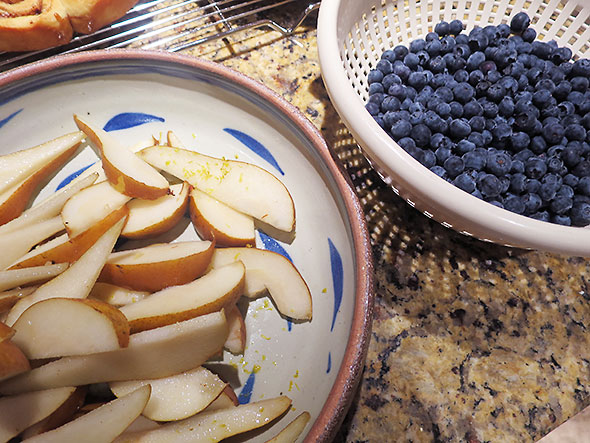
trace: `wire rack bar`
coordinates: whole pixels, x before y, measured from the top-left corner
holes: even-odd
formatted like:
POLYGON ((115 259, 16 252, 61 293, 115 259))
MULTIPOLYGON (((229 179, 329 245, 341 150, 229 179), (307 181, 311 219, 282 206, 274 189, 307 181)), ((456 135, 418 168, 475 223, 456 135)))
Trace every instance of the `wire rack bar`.
POLYGON ((297 0, 141 0, 122 19, 89 35, 78 35, 70 42, 60 47, 25 53, 0 53, 0 72, 28 63, 59 54, 65 54, 94 49, 137 47, 148 49, 163 49, 174 52, 184 50, 253 28, 268 27, 286 37, 291 35, 313 11, 319 8, 320 1, 297 0), (291 23, 285 23, 281 13, 286 7, 293 8, 297 19, 291 23))

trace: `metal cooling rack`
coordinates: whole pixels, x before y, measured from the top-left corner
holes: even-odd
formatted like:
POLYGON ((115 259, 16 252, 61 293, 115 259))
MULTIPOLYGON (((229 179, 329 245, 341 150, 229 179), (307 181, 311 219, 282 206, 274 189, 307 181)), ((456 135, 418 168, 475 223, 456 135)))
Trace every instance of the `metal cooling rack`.
POLYGON ((58 48, 24 53, 0 53, 0 72, 31 62, 43 59, 54 55, 70 53, 93 49, 132 47, 140 47, 146 49, 163 49, 174 52, 184 50, 254 28, 268 27, 284 36, 290 36, 314 10, 319 9, 320 1, 297 0, 141 0, 122 19, 90 35, 78 35, 69 43, 58 48), (294 22, 286 23, 286 9, 290 10, 289 19, 296 18, 294 22))

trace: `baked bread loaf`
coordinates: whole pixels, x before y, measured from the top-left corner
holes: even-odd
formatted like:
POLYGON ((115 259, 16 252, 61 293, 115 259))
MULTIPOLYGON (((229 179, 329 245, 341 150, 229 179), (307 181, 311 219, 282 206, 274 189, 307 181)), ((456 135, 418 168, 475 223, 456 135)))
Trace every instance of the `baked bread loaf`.
POLYGON ((136 4, 138 0, 0 0, 0 51, 16 52, 39 50, 61 45, 70 41, 75 33, 89 34, 120 18, 136 4))

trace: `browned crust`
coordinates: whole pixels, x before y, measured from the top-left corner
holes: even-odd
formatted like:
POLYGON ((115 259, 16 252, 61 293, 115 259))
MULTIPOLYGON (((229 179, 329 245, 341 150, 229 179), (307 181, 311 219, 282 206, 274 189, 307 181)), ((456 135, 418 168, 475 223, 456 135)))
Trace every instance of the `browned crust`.
MULTIPOLYGON (((0 51, 23 51, 38 50, 64 44, 70 41, 73 35, 73 30, 66 10, 59 0, 41 0, 41 11, 31 10, 31 15, 11 16, 0 16, 0 51)), ((17 9, 13 8, 9 11, 5 11, 5 15, 17 13, 17 9)))
POLYGON ((17 52, 39 50, 62 45, 71 41, 74 33, 89 34, 115 21, 123 16, 136 4, 138 0, 38 0, 36 1, 24 1, 17 3, 0 4, 0 50, 9 52, 13 51, 17 52))

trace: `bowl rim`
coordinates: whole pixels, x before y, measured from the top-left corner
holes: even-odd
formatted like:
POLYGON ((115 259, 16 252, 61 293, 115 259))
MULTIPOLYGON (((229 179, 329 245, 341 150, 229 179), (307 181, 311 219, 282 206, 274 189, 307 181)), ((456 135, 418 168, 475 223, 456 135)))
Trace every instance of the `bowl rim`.
POLYGON ((333 439, 351 404, 362 373, 369 343, 374 301, 374 267, 371 241, 363 209, 351 180, 315 125, 295 106, 265 85, 236 70, 202 58, 159 50, 131 49, 110 49, 106 50, 93 50, 77 53, 59 55, 18 67, 12 69, 0 74, 0 88, 20 79, 45 73, 61 68, 100 61, 115 61, 150 60, 178 64, 225 78, 255 93, 271 104, 293 123, 309 140, 326 166, 342 198, 350 226, 355 264, 355 297, 351 327, 343 359, 333 385, 321 410, 305 437, 306 442, 327 442, 333 439))
MULTIPOLYGON (((376 169, 389 180, 396 191, 403 197, 409 188, 413 193, 408 203, 430 216, 441 212, 451 214, 449 222, 438 220, 441 224, 484 241, 515 247, 576 256, 590 256, 590 228, 563 226, 530 218, 495 206, 465 192, 430 171, 407 153, 383 130, 365 109, 361 98, 353 89, 343 66, 338 39, 342 26, 338 19, 344 0, 323 0, 319 10, 317 32, 320 67, 326 88, 334 106, 353 136, 376 169)), ((375 0, 366 0, 365 4, 376 4, 375 0)), ((371 13, 371 8, 367 7, 367 13, 371 13)), ((421 3, 417 0, 415 7, 421 3)))

